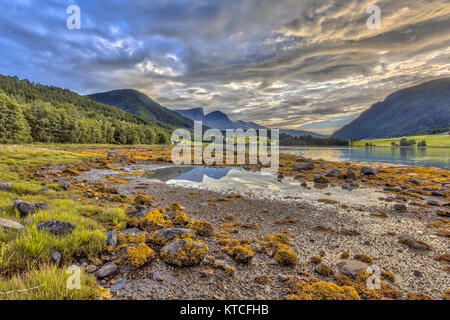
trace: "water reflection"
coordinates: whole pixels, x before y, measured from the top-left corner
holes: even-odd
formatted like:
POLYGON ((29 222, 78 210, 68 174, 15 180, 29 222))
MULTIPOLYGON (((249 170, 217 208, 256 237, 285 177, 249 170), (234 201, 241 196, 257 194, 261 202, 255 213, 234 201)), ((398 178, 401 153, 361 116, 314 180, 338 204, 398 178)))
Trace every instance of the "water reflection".
POLYGON ((247 171, 241 168, 232 167, 224 168, 215 168, 188 166, 177 166, 158 169, 145 173, 143 176, 149 179, 162 181, 168 184, 192 188, 196 188, 228 193, 238 193, 252 198, 279 199, 293 200, 298 199, 315 200, 326 197, 333 200, 350 203, 356 201, 359 203, 366 202, 377 199, 379 195, 372 191, 359 189, 349 190, 343 190, 339 186, 319 185, 314 185, 310 183, 308 188, 305 188, 300 185, 300 181, 289 179, 278 180, 276 175, 262 175, 258 172, 247 171))
POLYGON ((450 148, 356 148, 334 147, 280 147, 280 153, 294 154, 314 159, 323 159, 329 161, 341 161, 390 163, 396 165, 420 167, 432 167, 450 170, 450 148))

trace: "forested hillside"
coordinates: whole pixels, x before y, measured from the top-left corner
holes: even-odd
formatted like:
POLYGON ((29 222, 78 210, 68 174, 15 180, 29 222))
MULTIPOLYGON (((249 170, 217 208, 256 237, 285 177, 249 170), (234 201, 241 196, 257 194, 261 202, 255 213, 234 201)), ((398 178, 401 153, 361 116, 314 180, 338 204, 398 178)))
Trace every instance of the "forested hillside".
POLYGON ((153 122, 128 113, 111 106, 102 104, 87 97, 82 96, 69 90, 51 86, 46 86, 34 83, 27 80, 20 80, 16 77, 11 77, 0 75, 0 143, 24 143, 33 142, 56 143, 97 143, 120 144, 164 144, 170 141, 171 126, 153 122))
POLYGON ((122 90, 117 90, 89 95, 89 97, 101 103, 111 105, 130 113, 151 121, 160 121, 167 124, 172 125, 178 128, 193 128, 194 124, 193 121, 184 117, 179 114, 164 107, 144 94, 136 90, 130 89, 124 89, 122 90))

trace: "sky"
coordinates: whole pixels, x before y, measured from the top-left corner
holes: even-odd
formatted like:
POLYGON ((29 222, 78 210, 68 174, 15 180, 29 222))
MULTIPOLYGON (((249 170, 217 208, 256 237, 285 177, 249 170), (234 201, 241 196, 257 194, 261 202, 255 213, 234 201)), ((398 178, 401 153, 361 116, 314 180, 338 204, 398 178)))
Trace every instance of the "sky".
POLYGON ((73 90, 81 94, 87 94, 117 89, 132 88, 144 92, 164 106, 173 109, 203 108, 208 112, 219 110, 228 114, 232 120, 252 121, 271 128, 302 129, 324 134, 329 134, 356 118, 363 111, 397 90, 450 75, 450 0, 250 0, 112 0, 106 1, 0 0, 0 73, 73 90), (81 29, 67 29, 66 22, 70 15, 66 12, 68 5, 78 5, 81 13, 81 29), (381 10, 380 29, 368 28, 367 21, 374 14, 366 10, 375 4, 381 10))

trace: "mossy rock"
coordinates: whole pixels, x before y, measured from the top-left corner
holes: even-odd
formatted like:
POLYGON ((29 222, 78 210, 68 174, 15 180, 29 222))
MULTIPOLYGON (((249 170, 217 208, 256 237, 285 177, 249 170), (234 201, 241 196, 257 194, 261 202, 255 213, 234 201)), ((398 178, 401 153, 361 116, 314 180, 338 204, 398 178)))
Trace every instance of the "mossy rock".
POLYGON ((175 240, 185 239, 189 239, 193 237, 195 233, 193 230, 185 228, 164 228, 157 231, 153 234, 152 239, 157 245, 163 246, 175 240))
POLYGON ((172 265, 182 267, 192 266, 197 265, 205 258, 207 251, 207 245, 203 243, 198 241, 188 240, 177 240, 163 247, 160 252, 161 259, 166 263, 172 265))

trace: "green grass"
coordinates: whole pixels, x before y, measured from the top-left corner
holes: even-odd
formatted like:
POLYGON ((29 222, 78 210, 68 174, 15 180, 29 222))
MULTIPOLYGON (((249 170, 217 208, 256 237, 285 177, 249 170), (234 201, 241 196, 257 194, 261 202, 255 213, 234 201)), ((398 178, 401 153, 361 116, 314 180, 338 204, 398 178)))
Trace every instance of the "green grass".
MULTIPOLYGON (((442 135, 436 134, 438 135, 431 135, 415 136, 405 137, 409 140, 414 140, 418 142, 425 140, 428 147, 450 147, 450 135, 442 135)), ((364 147, 366 143, 371 143, 376 146, 385 147, 391 147, 391 143, 394 142, 398 145, 401 139, 402 138, 392 138, 388 139, 381 139, 373 140, 355 141, 352 146, 359 146, 364 147)))
POLYGON ((100 293, 97 287, 95 277, 81 272, 80 279, 81 288, 72 290, 67 288, 67 283, 71 274, 65 269, 60 269, 55 267, 43 266, 38 270, 30 270, 19 276, 15 276, 9 279, 0 279, 0 300, 74 300, 97 299, 101 299, 100 293), (23 292, 18 291, 23 289, 23 292))

